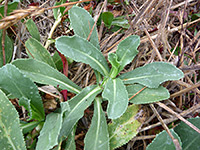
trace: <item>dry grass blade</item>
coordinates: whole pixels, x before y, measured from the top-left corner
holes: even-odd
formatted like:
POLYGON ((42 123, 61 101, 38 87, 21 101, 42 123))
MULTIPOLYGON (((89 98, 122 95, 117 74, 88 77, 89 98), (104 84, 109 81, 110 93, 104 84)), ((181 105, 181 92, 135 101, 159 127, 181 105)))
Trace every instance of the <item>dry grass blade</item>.
POLYGON ((0 20, 0 29, 8 28, 13 25, 15 24, 22 19, 23 19, 28 16, 35 16, 43 13, 45 10, 44 8, 40 8, 36 6, 31 6, 27 9, 14 10, 11 14, 11 15, 4 18, 0 20))
POLYGON ((200 134, 200 129, 199 129, 191 123, 185 119, 179 114, 175 112, 164 104, 160 102, 155 103, 157 104, 161 107, 168 111, 169 112, 173 114, 178 118, 189 126, 193 129, 200 134))
POLYGON ((153 104, 150 104, 150 106, 153 111, 157 117, 158 119, 161 123, 163 127, 166 131, 172 140, 175 146, 176 146, 176 150, 181 150, 181 147, 177 139, 175 139, 167 126, 164 122, 163 120, 156 109, 153 104))
POLYGON ((92 0, 84 0, 82 1, 66 3, 61 5, 59 5, 47 8, 43 8, 36 6, 29 6, 29 8, 25 9, 14 10, 11 14, 10 12, 10 16, 8 16, 0 20, 0 29, 8 28, 13 25, 15 24, 22 19, 23 19, 28 16, 34 16, 42 14, 46 10, 62 7, 67 7, 65 6, 73 5, 79 3, 90 1, 92 0))

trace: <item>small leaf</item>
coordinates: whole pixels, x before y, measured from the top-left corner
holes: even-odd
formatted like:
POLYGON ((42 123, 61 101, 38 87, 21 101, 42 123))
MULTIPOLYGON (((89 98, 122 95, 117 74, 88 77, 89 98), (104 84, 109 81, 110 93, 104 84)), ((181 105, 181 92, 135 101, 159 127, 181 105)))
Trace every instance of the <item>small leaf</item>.
POLYGON ((94 112, 91 125, 88 131, 84 140, 85 145, 84 149, 87 150, 109 150, 109 137, 107 124, 105 116, 105 114, 102 109, 101 104, 101 100, 100 98, 96 98, 94 104, 94 112))
MULTIPOLYGON (((90 14, 84 9, 76 6, 73 6, 69 11, 69 16, 71 25, 74 30, 75 34, 85 39, 87 39, 94 24, 94 21, 90 14)), ((99 43, 97 30, 96 25, 92 33, 89 42, 94 45, 97 49, 97 50, 101 50, 100 49, 99 43)))
POLYGON ((136 35, 132 35, 130 36, 121 42, 119 44, 117 49, 116 54, 118 58, 118 60, 121 66, 120 65, 119 71, 123 70, 124 67, 132 61, 134 57, 138 54, 138 50, 137 49, 140 43, 140 37, 136 35))
MULTIPOLYGON (((200 143, 199 145, 200 138, 200 134, 191 128, 186 124, 183 122, 182 122, 177 126, 176 126, 174 130, 175 130, 175 131, 179 136, 180 137, 182 142, 182 146, 183 150, 199 150, 200 148, 200 143)), ((200 129, 200 118, 198 117, 196 118, 192 118, 187 120, 190 122, 198 128, 200 129)))
POLYGON ((114 53, 109 53, 108 57, 108 61, 111 63, 112 67, 111 71, 110 72, 110 78, 115 78, 119 72, 120 63, 119 63, 117 59, 117 55, 114 53))
POLYGON ((68 37, 64 36, 57 39, 55 45, 58 50, 67 57, 69 57, 76 61, 81 62, 88 64, 94 69, 100 72, 102 75, 107 76, 108 76, 109 68, 107 62, 105 58, 100 51, 86 40, 78 36, 68 37))
POLYGON ((156 88, 162 83, 169 80, 178 80, 184 77, 184 75, 182 71, 174 66, 174 65, 164 62, 153 62, 153 63, 145 65, 145 66, 137 68, 130 72, 125 73, 120 76, 119 76, 123 81, 125 84, 129 84, 138 83, 150 88, 156 88))
POLYGON ((119 18, 118 20, 118 18, 114 18, 111 25, 117 26, 120 27, 127 29, 130 27, 128 20, 126 19, 119 18))
MULTIPOLYGON (((156 139, 155 137, 154 140, 147 146, 146 150, 162 150, 160 149, 169 150, 176 150, 176 148, 172 140, 166 131, 165 130, 160 133, 156 135, 156 139)), ((182 144, 180 138, 173 129, 170 129, 170 131, 176 140, 177 138, 181 147, 182 144)))
POLYGON ((102 19, 106 26, 108 26, 110 28, 111 25, 114 18, 114 15, 110 12, 103 12, 101 18, 102 16, 102 19))
POLYGON ((40 61, 42 61, 46 63, 55 68, 56 68, 55 64, 54 64, 53 60, 48 51, 44 48, 40 42, 33 38, 29 38, 26 42, 25 44, 28 50, 30 51, 34 58, 40 61))
POLYGON ((71 110, 64 113, 64 117, 62 127, 60 134, 60 140, 63 137, 67 137, 69 135, 77 121, 83 116, 84 112, 84 111, 92 102, 98 93, 99 94, 101 92, 101 88, 98 86, 99 87, 93 86, 89 86, 84 89, 77 95, 70 100, 68 102, 71 110))
POLYGON ((25 25, 26 25, 26 27, 33 38, 39 41, 40 43, 40 34, 36 25, 32 19, 28 19, 25 25))
POLYGON ((47 116, 43 127, 40 133, 40 136, 39 136, 36 148, 36 150, 48 150, 52 148, 56 145, 58 144, 58 138, 60 131, 60 130, 62 126, 63 119, 63 115, 65 111, 69 111, 70 109, 69 104, 67 103, 61 103, 61 112, 59 113, 51 113, 48 115, 47 116))
POLYGON ((22 132, 20 128, 19 121, 19 117, 18 113, 14 107, 3 92, 0 89, 0 149, 3 150, 25 150, 25 144, 22 132))
POLYGON ((22 130, 23 134, 26 134, 31 131, 36 127, 38 126, 40 122, 36 121, 28 122, 23 122, 25 121, 21 122, 23 121, 20 122, 20 127, 22 130))
POLYGON ((30 114, 32 114, 32 116, 30 116, 30 119, 43 120, 44 118, 44 111, 41 97, 40 96, 36 85, 28 78, 23 75, 14 65, 8 64, 6 65, 0 69, 0 87, 1 87, 11 93, 17 98, 23 99, 23 101, 27 101, 26 103, 24 102, 26 108, 30 107, 28 105, 30 104, 31 111, 30 114), (30 103, 28 101, 30 100, 30 103))
MULTIPOLYGON (((13 47, 13 42, 7 35, 6 33, 5 40, 5 55, 6 63, 10 62, 12 57, 14 46, 13 47)), ((4 66, 3 65, 3 59, 2 44, 2 30, 0 30, 0 67, 4 66)))
MULTIPOLYGON (((171 96, 170 95, 167 89, 161 86, 157 87, 159 88, 146 88, 143 90, 130 100, 131 103, 138 104, 143 104, 156 102, 167 99, 171 96)), ((129 98, 136 94, 139 91, 144 88, 144 86, 137 84, 133 84, 135 85, 131 85, 126 87, 129 97, 129 98)))
POLYGON ((112 124, 111 122, 108 127, 110 139, 110 149, 112 150, 121 146, 125 144, 135 136, 136 136, 138 132, 138 128, 142 125, 141 124, 136 118, 137 114, 138 114, 139 106, 134 104, 129 106, 124 114, 119 118, 115 120, 112 120, 112 124))
POLYGON ((107 99, 109 101, 108 106, 106 111, 107 111, 108 118, 113 119, 119 118, 126 110, 128 105, 128 94, 126 90, 125 86, 122 81, 118 78, 116 79, 111 79, 107 82, 104 90, 102 94, 103 98, 107 99))
POLYGON ((81 88, 74 83, 66 77, 66 76, 59 72, 58 71, 47 64, 36 60, 34 59, 19 59, 12 62, 14 66, 15 65, 18 68, 28 77, 35 82, 43 84, 47 84, 55 86, 55 87, 59 85, 60 88, 62 89, 66 89, 74 93, 79 93, 81 90, 81 88))

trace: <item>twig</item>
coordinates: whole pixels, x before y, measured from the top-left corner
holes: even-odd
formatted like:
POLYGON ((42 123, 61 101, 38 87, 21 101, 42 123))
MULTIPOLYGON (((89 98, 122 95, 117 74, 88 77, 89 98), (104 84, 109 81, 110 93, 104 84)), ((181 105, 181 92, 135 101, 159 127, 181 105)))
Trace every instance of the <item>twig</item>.
POLYGON ((156 115, 158 119, 161 123, 163 127, 166 131, 172 140, 176 148, 176 150, 181 150, 181 147, 177 139, 175 139, 167 126, 164 122, 163 120, 157 111, 153 104, 150 104, 150 106, 153 111, 156 115))
POLYGON ((144 87, 132 96, 129 98, 129 101, 141 92, 148 87, 144 87))
POLYGON ((168 111, 169 112, 173 114, 178 118, 185 123, 190 127, 200 134, 200 129, 199 129, 191 123, 185 119, 179 114, 175 112, 164 104, 160 102, 155 103, 157 104, 161 107, 168 111))
POLYGON ((198 87, 200 87, 200 82, 196 84, 191 86, 191 87, 186 88, 173 94, 170 96, 171 98, 176 97, 182 95, 182 94, 194 89, 198 87))
MULTIPOLYGON (((6 59, 5 50, 5 39, 6 33, 6 29, 5 29, 1 32, 3 32, 2 35, 2 47, 3 61, 3 65, 7 64, 6 63, 6 59)), ((8 16, 7 15, 8 1, 9 0, 5 0, 4 9, 4 17, 8 16)))
POLYGON ((29 8, 28 9, 24 9, 14 10, 11 14, 11 15, 4 18, 0 20, 0 29, 8 28, 9 27, 17 23, 18 21, 23 19, 28 16, 34 16, 42 14, 46 10, 54 9, 55 8, 64 7, 72 5, 79 3, 91 1, 92 0, 82 0, 84 1, 80 1, 74 2, 66 3, 59 5, 47 8, 41 8, 37 6, 29 6, 29 8))
POLYGON ((107 0, 105 0, 101 9, 100 10, 99 14, 98 15, 92 28, 87 38, 88 42, 89 41, 93 31, 95 27, 99 17, 100 17, 101 13, 103 10, 103 9, 107 3, 107 0))

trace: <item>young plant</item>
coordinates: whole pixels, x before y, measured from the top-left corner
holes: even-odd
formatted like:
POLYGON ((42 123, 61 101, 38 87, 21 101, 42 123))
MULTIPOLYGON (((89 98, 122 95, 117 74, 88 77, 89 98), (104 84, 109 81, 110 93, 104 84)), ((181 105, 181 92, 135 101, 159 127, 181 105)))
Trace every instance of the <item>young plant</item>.
MULTIPOLYGON (((141 122, 137 120, 140 112, 138 104, 145 104, 160 101, 169 98, 169 94, 168 90, 160 85, 164 82, 170 80, 177 80, 183 77, 183 73, 177 68, 171 64, 163 62, 154 62, 118 76, 125 66, 131 62, 138 53, 137 49, 140 43, 140 38, 136 35, 132 35, 121 42, 118 46, 116 53, 109 53, 108 60, 112 66, 110 69, 105 57, 101 54, 96 26, 93 30, 89 42, 87 39, 94 24, 94 20, 87 11, 79 7, 74 6, 69 12, 70 22, 75 34, 74 36, 63 36, 56 39, 55 46, 59 52, 75 61, 88 64, 94 69, 97 79, 97 84, 82 89, 71 81, 64 75, 56 70, 56 66, 50 55, 42 45, 34 38, 29 39, 26 44, 34 59, 18 59, 0 69, 0 86, 3 91, 19 99, 19 104, 25 107, 29 113, 30 118, 41 125, 44 124, 39 136, 36 149, 40 150, 42 149, 46 150, 51 149, 56 146, 61 149, 61 143, 65 140, 64 148, 71 149, 75 149, 75 144, 74 142, 76 123, 83 117, 85 108, 86 110, 94 101, 94 112, 91 124, 84 141, 86 150, 108 150, 117 148, 126 143, 138 133, 138 129, 141 125, 141 122), (60 89, 66 89, 71 92, 77 94, 76 96, 66 102, 61 102, 60 107, 56 111, 49 114, 45 117, 41 98, 38 93, 36 84, 34 82, 42 84, 47 84, 55 86, 59 85, 60 89), (112 121, 107 125, 105 114, 102 108, 101 103, 106 100, 109 102, 106 110, 108 118, 112 121), (134 94, 136 96, 129 101, 134 94), (134 104, 128 106, 129 102, 134 104)), ((14 123, 6 123, 3 119, 9 112, 5 110, 4 114, 0 111, 2 117, 0 119, 0 130, 5 134, 0 134, 0 138, 5 139, 3 147, 19 149, 18 144, 25 145, 20 131, 16 134, 18 141, 8 136, 15 130, 20 130, 19 125, 19 119, 15 110, 11 109, 17 119, 14 123)), ((0 105, 2 110, 11 105, 7 98, 10 95, 0 94, 0 99, 9 105, 0 105)), ((29 128, 30 123, 26 126, 22 130, 29 128)), ((24 145, 21 149, 25 149, 24 145)))

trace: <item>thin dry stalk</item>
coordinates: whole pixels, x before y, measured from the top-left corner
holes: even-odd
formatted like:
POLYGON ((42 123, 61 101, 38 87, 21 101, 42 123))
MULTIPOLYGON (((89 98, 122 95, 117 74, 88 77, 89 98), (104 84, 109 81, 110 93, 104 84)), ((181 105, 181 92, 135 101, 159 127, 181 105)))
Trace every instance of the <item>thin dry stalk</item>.
POLYGON ((176 150, 181 150, 181 147, 177 139, 174 138, 174 137, 167 126, 164 122, 163 120, 157 111, 153 104, 150 104, 150 106, 153 111, 156 115, 158 119, 161 123, 163 127, 166 131, 172 140, 176 148, 176 150))
MULTIPOLYGON (((192 107, 187 110, 186 110, 179 114, 182 116, 185 116, 199 109, 200 108, 200 104, 198 104, 192 107)), ((161 122, 159 122, 148 126, 141 129, 140 132, 142 132, 156 127, 161 125, 161 122)), ((174 118, 165 119, 163 120, 165 124, 168 124, 172 122, 177 120, 179 118, 176 117, 172 117, 174 118)))
POLYGON ((9 27, 15 24, 19 21, 29 16, 34 16, 41 15, 46 10, 48 10, 56 8, 64 7, 80 3, 85 2, 92 1, 90 0, 82 0, 84 1, 72 2, 68 3, 64 3, 64 4, 51 7, 47 8, 41 8, 37 6, 29 6, 29 8, 25 9, 14 10, 10 15, 11 16, 8 16, 0 20, 0 29, 8 28, 9 27))
POLYGON ((182 95, 182 94, 190 91, 196 88, 200 87, 200 82, 198 83, 197 83, 193 85, 190 87, 186 88, 171 95, 170 98, 176 97, 182 95))
POLYGON ((166 110, 174 115, 178 118, 185 123, 194 130, 200 134, 200 129, 199 129, 191 123, 184 118, 179 114, 175 112, 164 104, 160 102, 155 103, 158 104, 158 105, 166 110))

